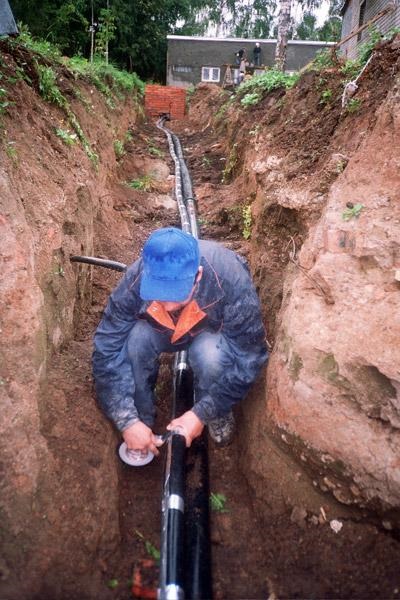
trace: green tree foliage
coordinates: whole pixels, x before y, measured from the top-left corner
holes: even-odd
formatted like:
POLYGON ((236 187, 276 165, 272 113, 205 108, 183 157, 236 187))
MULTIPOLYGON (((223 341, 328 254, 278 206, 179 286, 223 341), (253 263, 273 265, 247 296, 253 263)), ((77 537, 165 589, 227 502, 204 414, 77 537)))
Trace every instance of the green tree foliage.
POLYGON ((13 0, 12 5, 15 18, 27 25, 33 35, 47 40, 55 44, 67 55, 80 54, 88 58, 90 54, 90 35, 89 30, 92 20, 92 8, 93 10, 96 35, 95 45, 97 50, 103 53, 105 44, 108 38, 110 60, 125 69, 136 72, 144 78, 162 78, 164 73, 166 50, 166 35, 175 31, 177 22, 191 18, 194 9, 204 5, 207 0, 165 0, 107 0, 73 0, 13 0))
POLYGON ((316 26, 317 21, 316 17, 311 10, 307 10, 304 12, 303 19, 296 29, 295 36, 297 39, 304 40, 336 41, 340 40, 341 30, 341 24, 342 20, 340 14, 340 9, 341 3, 336 0, 331 0, 328 16, 327 18, 321 27, 316 26))

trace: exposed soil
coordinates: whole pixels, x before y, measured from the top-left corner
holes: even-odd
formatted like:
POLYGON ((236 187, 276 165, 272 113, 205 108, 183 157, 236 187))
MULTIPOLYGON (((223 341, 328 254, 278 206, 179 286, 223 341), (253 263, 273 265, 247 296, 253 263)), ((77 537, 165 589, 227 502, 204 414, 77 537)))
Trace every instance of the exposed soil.
MULTIPOLYGON (((91 289, 75 304, 73 339, 60 345, 51 357, 41 405, 41 432, 56 464, 58 475, 53 488, 46 482, 37 498, 37 513, 46 505, 45 519, 51 533, 41 539, 53 570, 44 575, 43 563, 38 571, 44 577, 38 594, 20 596, 37 600, 131 599, 130 587, 134 568, 139 568, 160 544, 160 505, 163 463, 162 458, 139 470, 122 465, 115 454, 115 471, 118 477, 118 491, 111 475, 102 470, 102 447, 117 446, 120 439, 102 417, 93 419, 96 408, 90 368, 92 338, 108 296, 121 275, 104 269, 74 264, 77 279, 90 270, 91 289), (82 521, 82 494, 97 508, 96 517, 86 522, 97 542, 87 550, 92 553, 95 573, 100 573, 101 585, 93 591, 84 561, 80 568, 73 559, 82 521), (108 522, 103 511, 104 497, 118 493, 120 536, 110 540, 104 532, 108 522), (69 559, 74 566, 67 583, 59 586, 56 573, 69 570, 69 559), (92 492, 92 480, 98 481, 97 494, 92 492), (64 548, 60 548, 58 534, 61 529, 64 548), (56 554, 57 564, 50 560, 56 554)), ((290 449, 274 450, 259 459, 269 464, 262 483, 270 488, 270 497, 285 495, 285 487, 293 489, 300 480, 307 480, 306 493, 318 499, 320 509, 313 513, 287 499, 286 504, 261 502, 246 467, 246 454, 257 441, 245 438, 244 413, 252 404, 264 402, 265 392, 260 381, 237 414, 239 435, 228 449, 209 448, 211 492, 226 495, 226 511, 212 513, 213 584, 215 600, 293 598, 394 599, 400 596, 400 544, 398 530, 369 513, 356 511, 313 489, 312 479, 290 458, 290 449), (282 455, 287 464, 282 472, 282 455)), ((331 68, 322 83, 316 82, 316 73, 305 76, 294 100, 288 93, 283 101, 292 106, 283 123, 281 119, 281 91, 271 94, 254 112, 235 123, 234 117, 225 128, 211 123, 211 115, 225 99, 218 89, 201 86, 194 99, 193 117, 184 123, 171 123, 171 128, 179 134, 194 182, 202 237, 215 239, 249 257, 259 290, 272 345, 279 322, 277 314, 282 302, 283 272, 288 262, 282 231, 300 248, 308 228, 322 209, 322 204, 303 212, 266 202, 254 228, 253 243, 258 244, 258 253, 252 253, 251 242, 243 238, 243 207, 256 199, 254 179, 240 160, 248 140, 247 132, 257 125, 274 128, 275 146, 292 158, 284 164, 286 178, 315 176, 321 186, 331 183, 322 157, 341 117, 340 103, 341 81, 338 68, 331 68), (335 107, 320 105, 321 89, 328 79, 335 107), (227 178, 228 144, 238 143, 236 164, 227 178)), ((104 178, 104 212, 97 213, 93 249, 81 247, 81 251, 127 263, 138 257, 145 238, 156 227, 179 224, 176 210, 168 207, 174 180, 165 173, 173 173, 164 136, 152 123, 131 126, 133 136, 115 170, 104 178), (148 176, 151 190, 145 191, 129 188, 125 183, 148 176), (149 145, 157 150, 154 157, 149 156, 149 145)), ((169 418, 171 390, 171 356, 164 356, 157 388, 159 399, 157 430, 161 432, 169 418)), ((370 85, 364 97, 357 127, 371 126, 367 112, 385 96, 390 82, 384 77, 377 86, 373 71, 366 73, 370 85)), ((64 172, 69 168, 64 149, 49 133, 50 125, 44 136, 51 138, 49 163, 64 160, 64 172)), ((351 150, 351 132, 342 127, 339 150, 348 136, 347 153, 351 150)), ((396 62, 389 48, 376 68, 396 62)), ((93 133, 102 146, 102 124, 91 123, 93 133)), ((64 225, 66 235, 78 235, 72 222, 64 225)), ((36 111, 33 97, 25 108, 30 115, 36 111)), ((30 174, 28 157, 23 164, 25 175, 30 174)), ((156 563, 150 570, 156 582, 156 563)), ((263 153, 262 138, 257 153, 263 153)), ((15 56, 17 63, 26 57, 15 56)))

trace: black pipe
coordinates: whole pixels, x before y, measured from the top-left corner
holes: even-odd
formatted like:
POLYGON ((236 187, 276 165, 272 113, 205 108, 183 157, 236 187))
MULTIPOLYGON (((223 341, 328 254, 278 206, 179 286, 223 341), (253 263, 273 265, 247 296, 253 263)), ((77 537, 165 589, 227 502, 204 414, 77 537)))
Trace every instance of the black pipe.
POLYGON ((167 511, 166 550, 165 600, 183 598, 184 596, 184 578, 185 574, 184 567, 184 513, 185 483, 185 461, 186 441, 184 436, 178 434, 174 434, 171 441, 171 457, 169 481, 168 482, 167 511))
MULTIPOLYGON (((164 485, 159 600, 179 600, 183 598, 194 600, 210 600, 212 596, 211 553, 209 522, 209 479, 206 435, 204 431, 202 436, 194 441, 186 454, 186 468, 181 446, 177 451, 177 438, 183 437, 175 434, 169 441, 165 468, 164 485), (172 469, 185 477, 185 486, 181 486, 185 495, 173 494, 170 488, 172 469), (184 544, 179 548, 183 528, 184 534, 184 544), (179 564, 184 556, 186 560, 179 564)), ((182 222, 182 229, 197 238, 198 232, 195 204, 190 176, 184 160, 182 149, 179 139, 163 126, 165 119, 161 118, 158 125, 167 135, 170 151, 176 167, 176 187, 175 191, 182 222)), ((193 384, 193 374, 189 367, 186 351, 181 351, 175 356, 174 377, 174 399, 171 418, 176 418, 192 408, 194 399, 193 384)), ((174 475, 174 487, 177 482, 174 475)))
POLYGON ((85 256, 71 256, 70 259, 71 262, 77 262, 99 266, 101 266, 109 269, 116 270, 122 272, 126 271, 127 267, 124 263, 122 263, 115 261, 93 257, 85 256))
POLYGON ((202 436, 194 440, 188 453, 186 465, 186 487, 185 536, 186 562, 187 566, 185 570, 185 597, 194 600, 212 599, 212 579, 209 516, 209 478, 207 444, 207 436, 204 431, 202 436))

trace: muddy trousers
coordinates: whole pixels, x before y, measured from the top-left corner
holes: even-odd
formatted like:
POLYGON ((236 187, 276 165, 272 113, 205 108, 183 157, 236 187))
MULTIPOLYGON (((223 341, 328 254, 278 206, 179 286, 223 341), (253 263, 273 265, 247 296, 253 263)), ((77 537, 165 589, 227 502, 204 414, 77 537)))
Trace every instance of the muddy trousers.
POLYGON ((164 333, 156 330, 145 321, 138 321, 132 329, 127 342, 128 355, 131 362, 135 386, 134 395, 135 404, 141 420, 150 427, 154 425, 155 413, 155 397, 154 390, 159 368, 159 358, 161 353, 165 352, 169 353, 184 350, 188 350, 188 359, 194 375, 194 390, 197 416, 205 423, 230 411, 231 406, 224 407, 216 406, 208 391, 223 374, 231 368, 232 358, 226 340, 222 334, 205 331, 198 334, 188 343, 170 343, 171 332, 164 333))

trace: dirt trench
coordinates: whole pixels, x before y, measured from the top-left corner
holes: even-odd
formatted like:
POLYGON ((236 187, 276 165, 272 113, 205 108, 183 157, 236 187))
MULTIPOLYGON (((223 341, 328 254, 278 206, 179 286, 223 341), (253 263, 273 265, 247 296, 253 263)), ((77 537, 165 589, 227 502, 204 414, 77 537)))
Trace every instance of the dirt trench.
MULTIPOLYGON (((20 111, 27 121, 7 121, 8 138, 18 150, 17 158, 6 154, 2 179, 5 232, 2 249, 12 292, 6 301, 12 317, 3 333, 13 346, 3 364, 1 392, 6 396, 3 423, 5 477, 2 498, 4 538, 1 572, 1 597, 42 600, 129 599, 133 567, 159 549, 162 460, 136 471, 122 465, 114 452, 120 439, 96 408, 90 369, 91 340, 107 298, 120 276, 107 270, 68 263, 69 254, 90 254, 129 263, 137 257, 144 241, 153 228, 179 223, 172 199, 173 176, 164 137, 151 123, 140 123, 130 105, 111 112, 88 83, 80 91, 94 104, 93 112, 74 105, 103 158, 97 176, 78 149, 69 154, 52 132, 63 116, 39 101, 31 88, 21 81, 10 114, 20 111), (116 160, 112 147, 115 138, 130 130, 125 155, 116 160), (40 140, 42 151, 39 156, 30 153, 32 142, 40 140)), ((267 415, 264 376, 237 410, 238 434, 231 448, 217 450, 210 444, 211 492, 226 495, 225 510, 211 512, 215 599, 274 598, 398 598, 400 545, 394 519, 338 501, 329 490, 321 490, 319 480, 327 477, 313 452, 267 415)), ((269 341, 279 351, 282 314, 296 270, 287 259, 287 239, 300 248, 324 208, 325 192, 337 178, 337 162, 347 160, 360 142, 343 121, 340 138, 340 110, 319 106, 314 76, 308 76, 298 92, 304 103, 300 110, 297 96, 282 117, 281 94, 274 94, 251 115, 233 111, 222 126, 210 118, 224 99, 217 88, 200 87, 193 101, 192 117, 186 122, 170 124, 182 140, 197 196, 202 237, 217 239, 249 258, 263 305, 269 341), (314 201, 292 204, 279 198, 265 173, 284 173, 286 186, 298 172, 306 190, 308 172, 314 169, 314 201), (268 126, 276 127, 276 146, 292 154, 290 161, 264 163, 275 156, 268 145, 268 126), (251 204, 254 220, 251 240, 244 238, 243 208, 251 204), (336 152, 342 151, 331 169, 323 159, 332 154, 326 141, 338 132, 336 152), (314 130, 310 124, 306 146, 301 137, 307 121, 306 107, 319 119, 314 130), (231 148, 236 142, 238 151, 233 162, 231 148)), ((373 128, 374 108, 388 94, 389 79, 368 92, 355 130, 363 132, 373 128)), ((162 429, 168 419, 171 377, 168 357, 163 359, 157 390, 160 399, 157 428, 162 429)), ((296 376, 303 366, 295 356, 289 366, 296 376)), ((340 79, 332 72, 332 88, 340 96, 340 79)))

